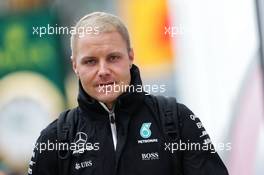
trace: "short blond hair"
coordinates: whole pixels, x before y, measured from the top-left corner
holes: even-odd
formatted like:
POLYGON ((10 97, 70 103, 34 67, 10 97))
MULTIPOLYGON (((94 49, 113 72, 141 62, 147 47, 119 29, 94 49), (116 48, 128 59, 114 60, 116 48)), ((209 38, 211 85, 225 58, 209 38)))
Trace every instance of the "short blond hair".
MULTIPOLYGON (((76 29, 89 26, 96 27, 98 28, 99 34, 101 31, 101 33, 117 31, 121 36, 123 38, 127 45, 127 49, 129 50, 131 49, 129 33, 126 27, 119 17, 116 16, 108 13, 102 12, 94 12, 89 14, 88 14, 83 17, 76 23, 75 28, 76 29)), ((79 36, 78 33, 75 33, 71 35, 71 46, 72 56, 74 55, 75 51, 76 40, 79 36)))

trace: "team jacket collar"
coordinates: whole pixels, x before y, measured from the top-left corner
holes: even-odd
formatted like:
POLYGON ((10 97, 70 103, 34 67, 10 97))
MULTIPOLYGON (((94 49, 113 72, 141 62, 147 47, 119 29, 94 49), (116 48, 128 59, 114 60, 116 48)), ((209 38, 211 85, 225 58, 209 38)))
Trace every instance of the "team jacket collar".
MULTIPOLYGON (((133 91, 135 92, 126 92, 120 95, 117 99, 116 103, 115 112, 118 110, 118 111, 122 111, 127 113, 130 114, 142 103, 146 93, 144 92, 139 92, 133 91)), ((107 114, 107 111, 103 109, 99 102, 87 94, 84 90, 79 80, 79 89, 78 102, 80 109, 89 112, 93 112, 103 114, 107 114)), ((142 86, 142 81, 140 75, 139 68, 135 65, 134 64, 130 70, 131 76, 131 84, 129 84, 136 87, 141 86, 142 86)), ((97 120, 101 120, 102 118, 97 117, 93 115, 90 116, 93 119, 97 120)))

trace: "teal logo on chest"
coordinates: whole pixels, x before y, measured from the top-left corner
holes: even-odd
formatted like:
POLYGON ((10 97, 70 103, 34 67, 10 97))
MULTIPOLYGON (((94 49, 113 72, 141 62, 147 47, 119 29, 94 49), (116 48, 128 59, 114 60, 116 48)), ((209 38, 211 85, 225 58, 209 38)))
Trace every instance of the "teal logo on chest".
POLYGON ((146 139, 150 137, 151 135, 151 130, 150 129, 151 123, 143 123, 140 129, 140 134, 142 138, 146 139))

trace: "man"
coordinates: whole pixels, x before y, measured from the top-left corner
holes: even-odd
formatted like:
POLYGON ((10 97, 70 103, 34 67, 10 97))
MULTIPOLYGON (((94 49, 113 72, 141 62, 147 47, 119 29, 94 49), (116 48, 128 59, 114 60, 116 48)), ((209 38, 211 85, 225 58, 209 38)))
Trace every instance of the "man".
POLYGON ((79 78, 78 108, 62 113, 59 118, 42 131, 37 143, 30 163, 29 174, 40 175, 55 175, 59 174, 88 175, 174 175, 182 174, 189 175, 228 175, 227 170, 218 155, 213 149, 208 136, 197 117, 185 106, 172 100, 166 100, 161 103, 165 98, 148 95, 143 91, 138 91, 136 87, 142 86, 139 70, 133 63, 134 57, 133 49, 131 48, 128 31, 119 18, 110 14, 97 12, 85 15, 76 25, 76 31, 82 32, 73 34, 71 39, 72 55, 71 59, 74 72, 79 78), (192 149, 185 147, 189 143, 194 143, 199 146, 206 146, 209 150, 202 147, 192 149), (66 150, 56 146, 57 142, 70 145, 66 150), (179 147, 183 142, 185 146, 183 150, 179 147), (53 149, 48 149, 51 144, 53 149), (79 30, 85 28, 90 30, 79 30))

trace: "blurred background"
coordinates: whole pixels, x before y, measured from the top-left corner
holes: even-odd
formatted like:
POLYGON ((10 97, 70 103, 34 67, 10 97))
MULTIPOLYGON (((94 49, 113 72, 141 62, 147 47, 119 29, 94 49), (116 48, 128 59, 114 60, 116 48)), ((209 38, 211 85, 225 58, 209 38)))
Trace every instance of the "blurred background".
POLYGON ((177 97, 178 101, 188 106, 202 121, 214 145, 231 144, 231 149, 219 149, 218 151, 228 168, 231 175, 263 175, 264 149, 263 76, 264 51, 263 44, 264 0, 200 0, 96 0, 0 0, 0 175, 26 174, 34 143, 39 135, 41 130, 57 117, 60 112, 76 105, 77 85, 77 80, 71 69, 70 54, 70 34, 37 35, 34 29, 50 26, 72 27, 85 14, 95 11, 104 11, 120 16, 128 27, 135 53, 135 62, 140 68, 144 84, 152 84, 165 85, 166 89, 164 95, 177 97))

